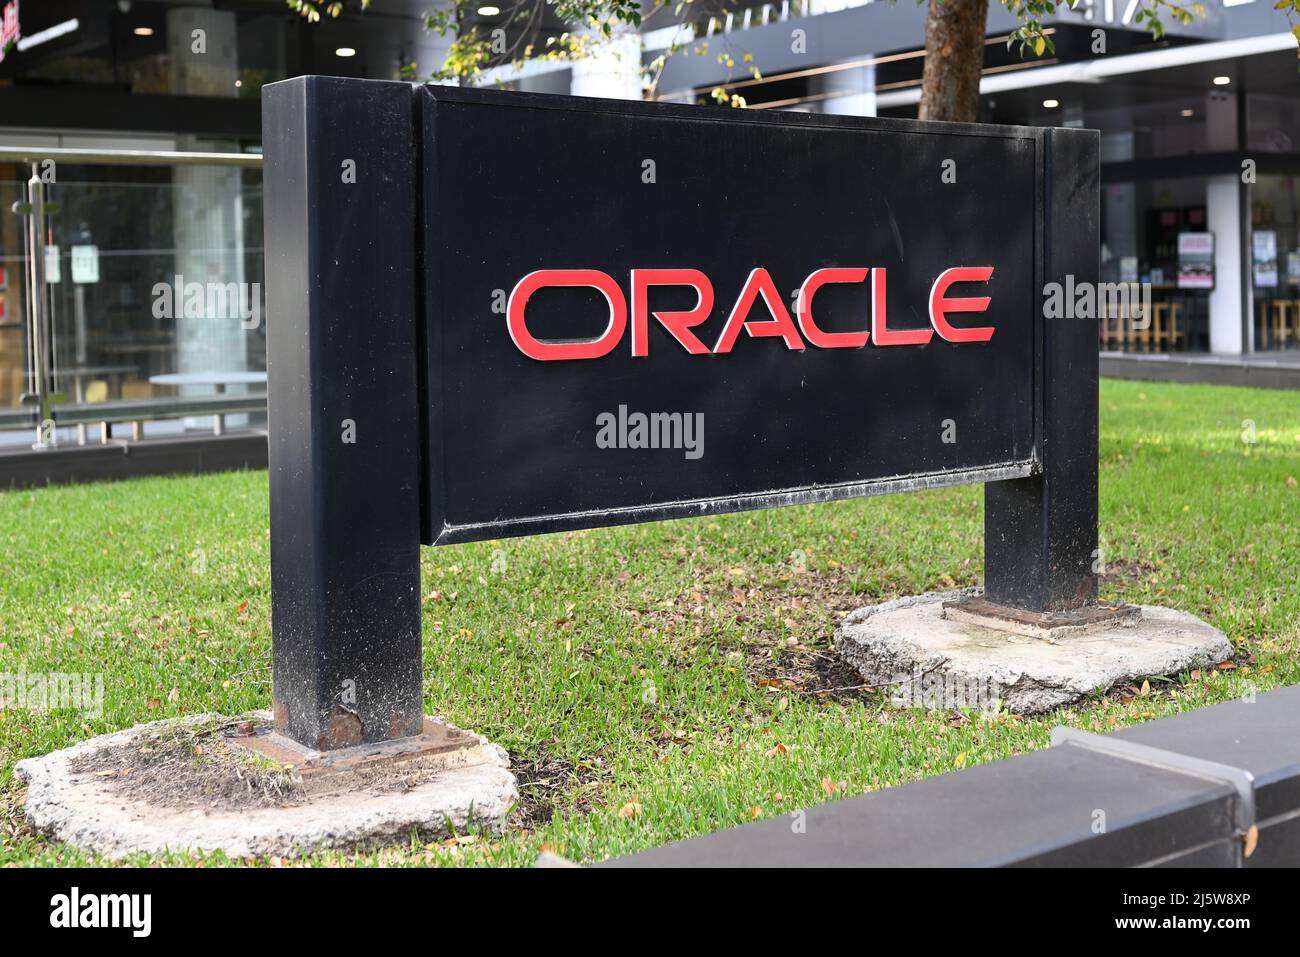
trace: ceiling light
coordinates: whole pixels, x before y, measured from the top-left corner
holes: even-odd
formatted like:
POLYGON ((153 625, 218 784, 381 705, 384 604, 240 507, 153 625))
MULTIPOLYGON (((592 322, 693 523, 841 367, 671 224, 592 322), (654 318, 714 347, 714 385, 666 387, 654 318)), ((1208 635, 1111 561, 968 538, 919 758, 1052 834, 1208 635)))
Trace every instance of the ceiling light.
POLYGON ((1049 109, 1053 109, 1059 107, 1059 101, 1055 99, 1047 99, 1043 101, 1043 107, 1049 109))
POLYGON ((1190 117, 1194 116, 1194 110, 1190 109, 1185 109, 1181 110, 1181 117, 1190 117))
POLYGON ((335 52, 337 57, 345 58, 349 58, 356 55, 356 51, 354 48, 346 47, 339 47, 335 52))
POLYGON ((478 8, 477 11, 478 15, 486 17, 498 16, 501 12, 499 7, 492 5, 485 5, 478 8))
POLYGON ((29 49, 77 30, 80 22, 74 17, 30 36, 19 37, 16 44, 18 51, 23 52, 29 49))
POLYGON ((149 37, 154 35, 154 29, 150 27, 136 27, 133 31, 134 35, 142 37, 149 37))
POLYGON ((1217 86, 1222 86, 1229 85, 1232 79, 1228 76, 1217 76, 1213 78, 1213 84, 1217 86))

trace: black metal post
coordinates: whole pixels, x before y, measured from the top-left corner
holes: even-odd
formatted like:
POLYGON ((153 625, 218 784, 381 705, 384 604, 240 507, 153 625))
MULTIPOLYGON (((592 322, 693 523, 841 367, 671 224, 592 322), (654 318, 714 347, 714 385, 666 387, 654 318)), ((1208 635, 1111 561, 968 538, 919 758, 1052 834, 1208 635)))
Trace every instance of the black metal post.
POLYGON ((265 219, 274 711, 277 729, 310 748, 328 750, 416 734, 422 725, 422 671, 418 559, 420 458, 416 373, 415 218, 416 194, 410 85, 307 76, 270 85, 263 90, 265 219))
MULTIPOLYGON (((1030 477, 985 485, 985 596, 988 601, 1036 612, 1063 610, 1093 603, 1097 597, 1098 479, 1098 346, 1096 318, 1092 316, 1041 320, 1038 428, 1041 471, 1030 477)), ((1074 287, 1099 281, 1099 136, 1094 130, 1052 129, 1044 135, 1045 163, 1043 186, 1043 282, 1065 284, 1072 275, 1074 287)))

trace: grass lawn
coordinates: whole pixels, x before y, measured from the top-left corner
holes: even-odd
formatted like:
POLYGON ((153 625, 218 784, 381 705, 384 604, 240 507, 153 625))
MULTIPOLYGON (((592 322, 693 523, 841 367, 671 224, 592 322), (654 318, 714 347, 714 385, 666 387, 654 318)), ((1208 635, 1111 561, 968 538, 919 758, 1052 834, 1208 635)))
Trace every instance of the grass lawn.
MULTIPOLYGON (((980 582, 982 566, 982 491, 973 487, 423 551, 426 708, 507 747, 520 771, 523 799, 504 836, 469 834, 449 843, 315 856, 316 863, 527 864, 545 847, 584 863, 1042 747, 1057 723, 1104 731, 1300 681, 1300 393, 1235 388, 1104 381, 1101 390, 1101 521, 1106 597, 1168 605, 1203 616, 1228 634, 1238 648, 1235 662, 1125 690, 1036 719, 899 709, 884 693, 863 690, 830 650, 834 623, 849 608, 899 595, 980 582)), ((0 708, 0 864, 81 864, 93 860, 30 833, 23 820, 15 761, 146 720, 209 711, 236 714, 270 705, 270 605, 266 474, 256 472, 0 493, 0 672, 102 672, 106 695, 102 718, 0 708)))

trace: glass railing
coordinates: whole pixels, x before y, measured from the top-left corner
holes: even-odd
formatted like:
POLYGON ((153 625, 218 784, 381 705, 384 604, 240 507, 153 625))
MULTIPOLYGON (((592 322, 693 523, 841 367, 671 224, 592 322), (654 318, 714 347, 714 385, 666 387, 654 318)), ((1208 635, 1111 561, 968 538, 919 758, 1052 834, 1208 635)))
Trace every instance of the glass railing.
POLYGON ((58 445, 258 427, 265 422, 265 339, 260 156, 245 154, 5 149, 0 157, 0 449, 58 445), (35 263, 31 250, 43 246, 43 255, 35 263))

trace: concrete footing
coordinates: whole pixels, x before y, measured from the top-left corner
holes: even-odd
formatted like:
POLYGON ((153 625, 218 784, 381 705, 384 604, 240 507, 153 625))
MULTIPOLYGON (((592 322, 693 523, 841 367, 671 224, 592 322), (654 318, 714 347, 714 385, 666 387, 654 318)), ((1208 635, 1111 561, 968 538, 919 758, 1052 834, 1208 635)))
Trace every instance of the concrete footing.
MULTIPOLYGON (((413 832, 430 840, 469 828, 501 829, 518 792, 505 750, 483 738, 431 718, 423 736, 458 739, 458 746, 403 750, 391 743, 320 755, 307 751, 288 761, 249 752, 246 745, 225 745, 248 735, 248 721, 203 715, 139 725, 17 764, 16 771, 27 784, 26 814, 33 828, 51 838, 114 859, 136 853, 220 851, 230 856, 292 856, 330 848, 350 849, 407 841, 413 832), (149 774, 149 754, 180 739, 194 751, 196 760, 221 749, 240 784, 258 774, 280 775, 275 793, 285 798, 271 806, 248 806, 247 792, 205 779, 192 797, 175 787, 154 791, 123 787, 129 773, 149 774), (208 736, 202 746, 192 745, 199 728, 208 736), (128 766, 143 752, 144 768, 128 766), (342 774, 330 786, 331 766, 342 774), (223 728, 225 733, 213 738, 213 728, 223 728)), ((252 717, 268 722, 269 714, 252 717)))
POLYGON ((898 704, 936 708, 966 707, 986 711, 998 706, 1017 713, 1041 713, 1131 680, 1176 673, 1198 665, 1211 665, 1231 657, 1234 650, 1224 634, 1191 614, 1158 606, 1118 606, 1074 623, 1054 618, 1019 623, 1005 615, 989 614, 976 589, 971 589, 903 598, 851 612, 836 630, 836 645, 841 654, 868 683, 891 691, 898 704))

